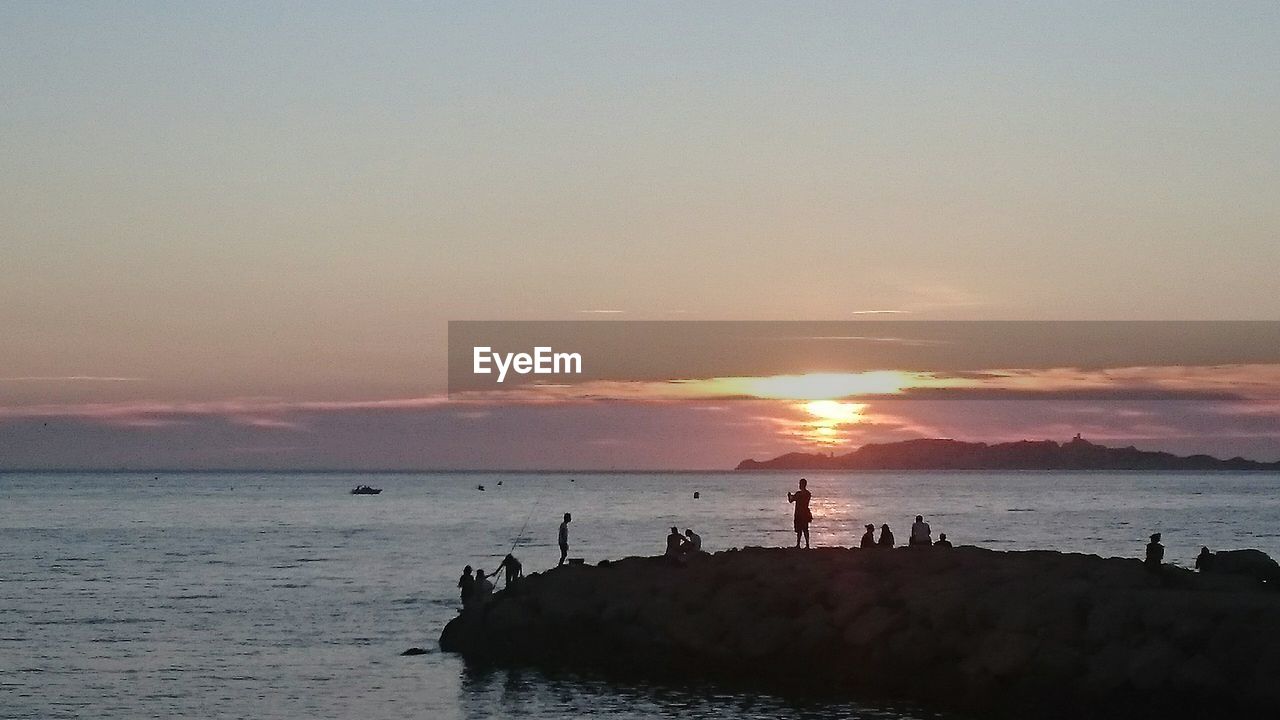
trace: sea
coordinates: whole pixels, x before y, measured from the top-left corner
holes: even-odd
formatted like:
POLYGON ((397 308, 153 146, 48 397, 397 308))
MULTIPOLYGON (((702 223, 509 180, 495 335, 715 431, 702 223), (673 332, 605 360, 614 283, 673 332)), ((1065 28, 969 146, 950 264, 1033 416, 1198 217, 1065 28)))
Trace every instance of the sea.
MULTIPOLYGON (((706 550, 794 544, 787 494, 800 475, 794 473, 424 474, 288 473, 0 473, 0 718, 345 718, 376 719, 729 718, 942 718, 926 709, 775 695, 736 687, 618 681, 586 674, 472 667, 437 647, 440 630, 459 611, 457 578, 465 564, 492 571, 508 551, 520 558, 527 573, 545 571, 557 561, 556 533, 563 512, 572 512, 570 555, 588 562, 661 553, 669 526, 700 532, 706 550), (357 483, 381 487, 380 495, 352 496, 357 483), (401 656, 415 646, 426 654, 401 656)), ((957 544, 1003 550, 1045 549, 1139 558, 1150 532, 1162 531, 1168 561, 1188 567, 1199 549, 1258 548, 1280 558, 1280 473, 867 472, 846 474, 810 473, 814 546, 855 545, 865 523, 890 524, 901 543, 918 513, 957 544)))

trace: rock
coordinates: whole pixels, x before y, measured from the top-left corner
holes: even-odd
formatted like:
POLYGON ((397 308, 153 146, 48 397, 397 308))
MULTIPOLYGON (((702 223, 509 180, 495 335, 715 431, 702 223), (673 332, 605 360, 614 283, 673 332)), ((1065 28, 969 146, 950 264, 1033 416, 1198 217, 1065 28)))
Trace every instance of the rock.
POLYGON ((402 656, 416 656, 428 654, 428 650, 418 647, 412 647, 399 654, 402 656))
POLYGON ((843 634, 844 642, 854 648, 873 648, 874 643, 893 626, 896 620, 894 613, 886 608, 877 606, 871 608, 851 622, 846 628, 843 634))
POLYGON ((1024 633, 1008 632, 1001 632, 987 636, 982 642, 976 655, 980 668, 996 677, 1004 677, 1011 674, 1029 661, 1037 649, 1037 641, 1035 637, 1024 633))
POLYGON ((1243 575, 1261 581, 1274 581, 1280 579, 1280 564, 1265 553, 1254 549, 1241 549, 1243 550, 1220 551, 1213 554, 1206 572, 1227 575, 1243 575))
POLYGON ((530 576, 514 588, 497 593, 484 609, 455 618, 441 632, 440 649, 485 661, 578 666, 627 674, 673 676, 684 682, 716 677, 757 684, 814 684, 827 693, 885 695, 986 717, 1131 717, 1158 713, 1164 720, 1226 716, 1272 716, 1280 694, 1280 596, 1250 575, 1201 575, 1164 567, 1156 574, 1135 560, 1045 552, 1015 553, 964 547, 943 551, 920 549, 869 552, 828 549, 805 552, 757 548, 699 556, 683 567, 655 558, 628 558, 600 566, 565 567, 530 576))
POLYGON ((1128 658, 1127 667, 1127 678, 1138 691, 1149 692, 1161 687, 1175 667, 1181 665, 1183 659, 1172 645, 1159 639, 1145 644, 1133 651, 1128 658))

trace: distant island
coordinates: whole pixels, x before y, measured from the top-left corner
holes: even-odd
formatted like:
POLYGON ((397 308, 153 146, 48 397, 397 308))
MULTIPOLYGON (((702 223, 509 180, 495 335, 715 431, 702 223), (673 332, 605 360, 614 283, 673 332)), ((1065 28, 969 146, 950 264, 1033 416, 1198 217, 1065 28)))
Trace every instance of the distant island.
POLYGON ((869 444, 847 454, 789 453, 767 460, 744 459, 735 469, 740 471, 761 470, 1139 470, 1156 471, 1179 470, 1227 470, 1280 471, 1280 462, 1260 462, 1237 457, 1224 460, 1207 455, 1178 456, 1171 453, 1139 450, 1134 447, 1112 448, 1090 442, 1078 436, 1066 443, 1029 440, 992 444, 941 439, 918 439, 882 444, 869 444))

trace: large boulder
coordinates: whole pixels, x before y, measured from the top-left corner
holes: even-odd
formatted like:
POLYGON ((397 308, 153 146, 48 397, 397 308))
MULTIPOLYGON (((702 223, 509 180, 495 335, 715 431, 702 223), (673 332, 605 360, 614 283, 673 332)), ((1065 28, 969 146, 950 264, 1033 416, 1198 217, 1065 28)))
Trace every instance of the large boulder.
POLYGON ((1254 549, 1243 549, 1241 550, 1220 551, 1213 554, 1204 570, 1209 573, 1228 575, 1241 575, 1251 577, 1264 582, 1280 582, 1280 564, 1264 552, 1254 549))
POLYGON ((1166 719, 1226 716, 1272 716, 1280 697, 1280 596, 1255 580, 1276 571, 1275 562, 1260 552, 1223 553, 1229 560, 1206 576, 1166 567, 1155 573, 1136 560, 1050 553, 1003 553, 970 548, 880 551, 751 549, 700 556, 681 566, 655 558, 630 558, 599 567, 567 567, 533 575, 449 623, 440 637, 441 648, 477 660, 581 667, 691 681, 706 677, 767 686, 802 684, 852 696, 890 697, 957 709, 977 717, 1128 717, 1159 715, 1166 719))

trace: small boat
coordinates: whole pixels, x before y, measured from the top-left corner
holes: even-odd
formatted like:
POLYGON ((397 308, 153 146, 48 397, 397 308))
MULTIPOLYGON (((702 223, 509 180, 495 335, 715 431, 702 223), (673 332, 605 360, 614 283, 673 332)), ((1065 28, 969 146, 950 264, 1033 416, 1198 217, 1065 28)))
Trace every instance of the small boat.
POLYGON ((351 490, 349 494, 358 495, 376 495, 382 492, 382 488, 376 488, 366 485, 359 485, 351 490))
POLYGON ((477 486, 477 490, 481 491, 485 491, 485 486, 481 484, 477 486))

